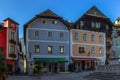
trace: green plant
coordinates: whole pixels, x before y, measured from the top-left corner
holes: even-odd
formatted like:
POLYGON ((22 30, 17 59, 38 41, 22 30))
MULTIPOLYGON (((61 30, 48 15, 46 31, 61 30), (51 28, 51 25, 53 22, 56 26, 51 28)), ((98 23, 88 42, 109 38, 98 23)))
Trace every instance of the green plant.
POLYGON ((7 71, 7 66, 5 60, 5 58, 3 54, 3 49, 4 48, 0 47, 0 76, 1 78, 5 71, 6 73, 7 71))
POLYGON ((36 73, 40 73, 42 68, 41 64, 39 63, 35 63, 33 69, 34 67, 34 72, 36 73))

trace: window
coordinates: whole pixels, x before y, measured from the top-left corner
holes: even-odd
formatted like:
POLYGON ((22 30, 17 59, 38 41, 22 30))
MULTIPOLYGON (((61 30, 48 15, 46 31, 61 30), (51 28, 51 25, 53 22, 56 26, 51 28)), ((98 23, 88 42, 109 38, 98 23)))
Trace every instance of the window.
POLYGON ((15 32, 14 31, 10 31, 10 40, 15 40, 15 32))
POLYGON ((35 51, 35 53, 39 53, 40 51, 40 46, 39 45, 35 45, 35 49, 34 47, 35 51))
POLYGON ((91 25, 93 27, 95 27, 95 24, 92 20, 91 25))
POLYGON ((52 48, 52 46, 48 46, 48 53, 52 53, 53 46, 52 48))
POLYGON ((10 44, 10 52, 11 54, 15 54, 15 45, 14 44, 10 44))
POLYGON ((83 40, 86 41, 87 39, 87 34, 83 34, 83 40))
POLYGON ((45 19, 44 21, 43 19, 42 23, 46 23, 45 19))
POLYGON ((106 23, 106 29, 109 29, 109 27, 106 23))
POLYGON ((48 32, 48 37, 52 37, 52 32, 48 32))
POLYGON ((103 49, 101 48, 99 48, 99 54, 102 54, 103 53, 103 49))
POLYGON ((91 25, 93 28, 100 28, 101 27, 101 23, 99 22, 93 22, 92 20, 91 25))
POLYGON ((57 24, 57 23, 56 19, 55 21, 52 21, 52 24, 57 24))
POLYGON ((77 40, 78 40, 78 33, 75 33, 74 35, 74 39, 77 40))
POLYGON ((99 42, 102 42, 102 35, 99 35, 99 42))
POLYGON ((13 24, 11 24, 11 27, 15 27, 15 25, 13 24))
POLYGON ((94 41, 95 39, 95 35, 93 33, 91 36, 91 41, 94 41))
POLYGON ((64 46, 60 46, 60 53, 64 53, 64 46))
POLYGON ((82 21, 80 21, 80 25, 81 27, 84 26, 84 22, 82 21))
POLYGON ((96 28, 100 28, 101 27, 101 23, 100 22, 96 22, 96 28))
POLYGON ((85 47, 81 46, 77 49, 79 49, 79 53, 85 53, 85 47))
POLYGON ((39 31, 35 31, 35 35, 36 37, 39 36, 39 31))
POLYGON ((94 54, 95 52, 95 47, 91 47, 91 53, 94 54))
POLYGON ((97 13, 98 12, 94 11, 94 14, 97 15, 97 13))
POLYGON ((60 38, 63 38, 64 34, 63 32, 60 32, 60 38))

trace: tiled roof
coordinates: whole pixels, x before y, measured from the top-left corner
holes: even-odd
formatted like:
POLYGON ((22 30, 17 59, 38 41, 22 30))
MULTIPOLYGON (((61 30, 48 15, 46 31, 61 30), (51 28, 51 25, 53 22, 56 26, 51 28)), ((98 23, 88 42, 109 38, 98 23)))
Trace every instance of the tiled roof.
POLYGON ((94 6, 88 10, 85 14, 86 15, 94 16, 99 17, 108 18, 95 6, 94 6))

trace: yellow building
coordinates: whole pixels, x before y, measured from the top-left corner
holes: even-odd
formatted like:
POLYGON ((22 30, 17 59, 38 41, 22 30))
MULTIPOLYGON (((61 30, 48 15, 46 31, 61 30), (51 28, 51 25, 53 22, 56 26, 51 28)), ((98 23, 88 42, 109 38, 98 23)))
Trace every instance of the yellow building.
POLYGON ((101 32, 89 31, 85 30, 71 29, 70 32, 70 49, 71 63, 75 63, 77 69, 80 70, 90 70, 95 68, 95 65, 103 65, 105 64, 106 54, 106 42, 105 33, 101 32))

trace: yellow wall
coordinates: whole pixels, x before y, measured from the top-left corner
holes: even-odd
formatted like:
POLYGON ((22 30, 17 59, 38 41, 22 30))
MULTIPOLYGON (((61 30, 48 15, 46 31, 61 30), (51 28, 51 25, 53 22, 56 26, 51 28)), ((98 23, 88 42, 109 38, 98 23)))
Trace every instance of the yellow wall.
POLYGON ((72 30, 72 41, 75 42, 85 43, 90 44, 104 44, 104 38, 103 36, 103 41, 101 42, 99 42, 99 35, 105 36, 104 35, 103 33, 102 33, 90 31, 76 30, 72 30), (74 34, 77 32, 79 35, 79 39, 78 40, 74 40, 74 34), (83 34, 87 34, 87 40, 85 41, 83 41, 83 34), (91 41, 91 35, 94 34, 95 36, 95 41, 91 41))
POLYGON ((72 51, 74 57, 75 56, 97 56, 95 57, 100 56, 104 56, 104 47, 102 46, 94 46, 95 48, 95 53, 89 53, 91 49, 92 46, 90 45, 83 45, 79 44, 75 44, 72 46, 73 52, 72 51), (79 47, 80 46, 84 46, 85 48, 85 53, 79 53, 79 49, 78 51, 79 47), (101 55, 99 52, 99 48, 102 48, 103 49, 101 55))
POLYGON ((104 37, 105 39, 104 35, 105 37, 104 33, 98 32, 89 31, 81 30, 72 30, 72 42, 73 40, 72 48, 72 52, 73 56, 91 56, 100 57, 104 56, 104 52, 105 44, 104 45, 105 41, 104 37), (79 53, 79 49, 78 51, 79 47, 80 46, 84 46, 85 48, 85 53, 79 53), (74 40, 74 34, 77 33, 78 33, 79 37, 79 39, 78 40, 74 40), (95 53, 90 53, 91 49, 91 47, 95 46, 93 47, 95 47, 95 53), (87 34, 87 39, 85 42, 83 39, 83 34, 87 34), (91 41, 91 35, 94 34, 95 36, 95 40, 93 41, 91 41), (99 42, 99 35, 102 35, 102 42, 99 42), (99 53, 99 48, 102 48, 102 54, 99 53))

